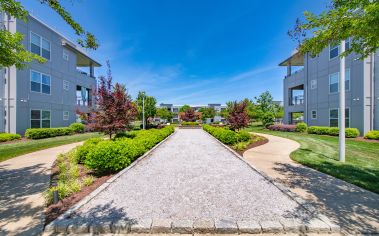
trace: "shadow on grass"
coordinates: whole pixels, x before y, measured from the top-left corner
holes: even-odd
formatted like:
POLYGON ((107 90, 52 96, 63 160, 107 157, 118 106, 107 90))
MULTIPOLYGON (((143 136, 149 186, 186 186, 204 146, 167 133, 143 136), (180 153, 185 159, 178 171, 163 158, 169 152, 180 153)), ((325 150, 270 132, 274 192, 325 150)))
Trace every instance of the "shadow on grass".
MULTIPOLYGON (((300 166, 296 166, 289 164, 276 163, 275 170, 286 177, 286 179, 277 179, 276 181, 281 182, 291 188, 299 188, 316 197, 316 202, 313 196, 307 199, 318 209, 320 209, 324 214, 343 228, 346 232, 379 233, 379 195, 357 187, 353 185, 306 167, 300 166)), ((331 164, 325 163, 324 168, 336 168, 331 164)))

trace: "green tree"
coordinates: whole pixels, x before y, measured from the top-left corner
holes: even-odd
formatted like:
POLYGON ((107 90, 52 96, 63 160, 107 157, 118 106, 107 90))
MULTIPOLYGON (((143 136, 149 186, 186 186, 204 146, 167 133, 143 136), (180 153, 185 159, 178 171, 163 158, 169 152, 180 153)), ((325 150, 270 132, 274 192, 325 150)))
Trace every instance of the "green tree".
POLYGON ((308 52, 313 56, 315 56, 331 43, 338 43, 342 40, 346 39, 350 37, 351 41, 349 46, 345 51, 344 56, 354 52, 364 58, 373 53, 379 48, 379 0, 331 0, 330 8, 317 15, 307 11, 304 13, 305 19, 305 23, 297 19, 294 29, 287 33, 299 44, 299 51, 303 54, 308 52), (307 37, 310 33, 311 37, 307 37))
MULTIPOLYGON (((23 35, 17 32, 16 33, 12 33, 2 27, 0 29, 0 67, 6 67, 14 65, 18 68, 24 68, 28 62, 35 60, 41 63, 45 62, 45 59, 28 51, 22 44, 23 35)), ((62 7, 59 0, 38 0, 43 4, 47 5, 62 17, 65 22, 73 29, 78 37, 77 41, 82 47, 93 49, 97 49, 99 45, 93 34, 84 30, 81 25, 74 21, 70 14, 62 7)), ((0 12, 2 11, 15 18, 27 21, 29 12, 21 5, 21 3, 15 0, 0 0, 0 12)))
POLYGON ((179 112, 184 112, 190 109, 191 107, 188 105, 186 104, 182 106, 179 110, 179 112))
POLYGON ((136 101, 138 108, 138 116, 140 120, 142 120, 143 114, 143 99, 144 97, 144 102, 145 120, 145 124, 149 124, 148 123, 149 118, 151 118, 155 117, 157 111, 156 110, 156 103, 157 103, 155 98, 151 96, 147 96, 145 92, 143 91, 139 91, 136 101))
POLYGON ((214 108, 212 107, 203 107, 199 109, 199 113, 200 111, 202 114, 202 119, 205 120, 208 118, 214 118, 216 116, 216 112, 214 108))
POLYGON ((260 118, 258 116, 258 112, 257 107, 251 99, 246 98, 242 101, 245 102, 247 104, 246 107, 246 111, 250 119, 256 119, 260 118))
POLYGON ((277 104, 274 107, 274 114, 275 118, 280 119, 282 119, 284 116, 284 107, 277 104))
POLYGON ((167 121, 171 121, 173 117, 173 113, 167 109, 165 108, 158 108, 156 112, 156 114, 158 117, 167 121))
POLYGON ((255 97, 256 101, 257 117, 261 120, 263 116, 268 113, 274 113, 275 111, 275 103, 273 102, 273 98, 269 91, 267 91, 263 93, 258 97, 255 97))

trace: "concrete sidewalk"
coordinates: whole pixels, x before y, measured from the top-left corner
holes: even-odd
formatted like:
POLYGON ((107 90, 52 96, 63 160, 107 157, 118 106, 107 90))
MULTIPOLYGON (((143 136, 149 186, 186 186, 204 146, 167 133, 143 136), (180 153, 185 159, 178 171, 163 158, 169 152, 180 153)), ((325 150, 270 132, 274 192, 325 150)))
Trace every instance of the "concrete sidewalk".
POLYGON ((265 134, 258 134, 269 139, 267 144, 248 150, 242 156, 252 165, 288 188, 292 191, 311 203, 331 220, 340 226, 345 233, 379 233, 379 195, 363 189, 333 177, 304 166, 295 162, 289 157, 290 153, 300 147, 298 143, 292 140, 265 134))
POLYGON ((79 142, 47 149, 16 157, 0 163, 0 235, 39 235, 43 232, 45 202, 42 193, 46 190, 50 180, 50 169, 58 154, 69 151, 83 142, 79 142))

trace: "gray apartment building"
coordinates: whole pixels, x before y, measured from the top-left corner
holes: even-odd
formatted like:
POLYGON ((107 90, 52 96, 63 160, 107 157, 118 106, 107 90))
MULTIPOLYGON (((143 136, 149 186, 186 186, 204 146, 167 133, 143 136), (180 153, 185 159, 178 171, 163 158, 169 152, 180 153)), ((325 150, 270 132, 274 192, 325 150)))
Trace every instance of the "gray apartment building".
MULTIPOLYGON (((180 108, 184 105, 178 105, 162 103, 156 108, 163 108, 167 109, 173 113, 173 119, 168 122, 172 122, 176 123, 180 121, 179 114, 180 108)), ((188 105, 196 112, 197 112, 202 108, 211 107, 215 109, 216 113, 220 113, 223 109, 226 109, 226 105, 219 104, 213 103, 215 104, 199 105, 188 105)), ((223 122, 226 120, 219 115, 216 115, 216 116, 212 118, 208 118, 205 123, 219 122, 223 122)), ((167 122, 157 117, 156 116, 155 121, 160 122, 167 122)))
POLYGON ((85 51, 44 23, 30 15, 27 22, 10 17, 6 14, 0 12, 0 17, 1 25, 11 32, 18 32, 24 35, 23 43, 25 48, 31 52, 46 58, 46 63, 31 62, 25 69, 19 70, 14 66, 7 68, 0 68, 0 132, 18 133, 23 134, 27 128, 54 127, 60 127, 67 126, 77 120, 76 110, 78 109, 86 113, 90 107, 94 105, 91 98, 93 89, 96 88, 96 79, 94 73, 94 68, 102 65, 88 56, 85 51))
MULTIPOLYGON (((301 120, 312 126, 338 126, 339 106, 339 78, 340 64, 339 53, 340 49, 339 45, 331 45, 314 58, 309 55, 303 55, 296 53, 278 65, 287 67, 287 74, 284 79, 283 83, 284 91, 284 118, 283 122, 289 124, 295 123, 301 120)), ((362 134, 374 129, 379 129, 379 54, 378 52, 360 61, 358 54, 352 54, 346 57, 346 77, 345 81, 346 97, 346 127, 351 127, 358 128, 362 134)), ((346 47, 349 47, 349 40, 346 40, 346 47)))

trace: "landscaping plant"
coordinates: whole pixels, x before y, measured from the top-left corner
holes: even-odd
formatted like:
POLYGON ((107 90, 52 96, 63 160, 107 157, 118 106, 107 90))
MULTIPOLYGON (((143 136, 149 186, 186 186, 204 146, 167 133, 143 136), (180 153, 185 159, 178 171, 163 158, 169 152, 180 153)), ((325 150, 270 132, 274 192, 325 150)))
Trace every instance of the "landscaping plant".
MULTIPOLYGON (((149 121, 153 119, 157 113, 156 104, 157 103, 155 98, 151 96, 146 95, 146 92, 144 91, 139 91, 135 103, 137 104, 138 112, 138 119, 142 121, 143 115, 143 106, 144 108, 144 113, 145 123, 147 127, 149 125, 149 121)), ((169 114, 166 115, 169 116, 169 114)))
POLYGON ((303 122, 300 122, 296 124, 296 132, 306 132, 308 127, 307 124, 303 122))
POLYGON ((264 114, 263 114, 261 119, 262 121, 263 126, 267 128, 268 127, 271 125, 273 125, 275 121, 275 117, 273 113, 269 112, 268 112, 264 114))
POLYGON ((201 114, 196 112, 191 108, 189 108, 183 112, 181 112, 179 113, 180 119, 186 122, 194 122, 199 119, 201 119, 201 114))
POLYGON ((73 134, 73 130, 71 128, 67 127, 63 127, 59 128, 31 128, 27 129, 25 133, 25 137, 31 139, 41 139, 53 137, 60 136, 70 135, 73 134))
POLYGON ((251 135, 247 132, 245 131, 241 131, 237 132, 229 129, 220 127, 216 127, 209 125, 203 125, 203 129, 219 140, 223 143, 228 145, 232 145, 236 144, 240 142, 246 142, 250 140, 251 139, 251 135))
POLYGON ((197 126, 200 124, 197 122, 182 122, 181 125, 184 126, 197 126))
MULTIPOLYGON (((310 134, 326 135, 335 136, 339 136, 339 128, 337 127, 333 127, 315 126, 309 126, 307 132, 310 134)), ((355 138, 359 136, 360 134, 359 130, 355 128, 346 128, 345 130, 345 134, 346 138, 355 138)))
POLYGON ((372 130, 367 133, 366 134, 364 137, 364 138, 369 139, 379 140, 379 130, 372 130))
POLYGON ((83 133, 85 130, 85 125, 81 123, 78 122, 74 123, 73 123, 68 127, 74 131, 72 132, 79 133, 83 133))
POLYGON ((292 132, 295 132, 296 130, 296 125, 280 124, 274 124, 276 125, 271 125, 266 128, 273 131, 292 132))
POLYGON ((234 101, 229 112, 227 120, 232 130, 238 130, 240 129, 248 126, 250 120, 246 110, 247 106, 247 102, 246 101, 242 101, 240 102, 234 101))
POLYGON ((9 141, 21 139, 21 135, 17 134, 4 133, 0 133, 0 142, 4 142, 9 141))

